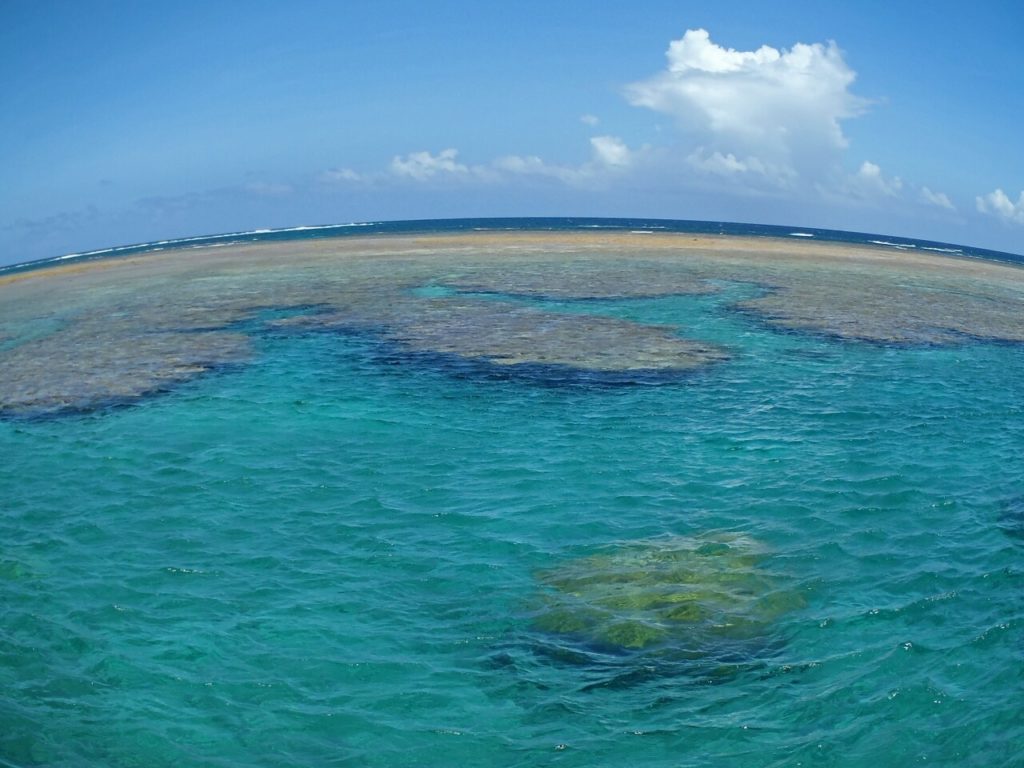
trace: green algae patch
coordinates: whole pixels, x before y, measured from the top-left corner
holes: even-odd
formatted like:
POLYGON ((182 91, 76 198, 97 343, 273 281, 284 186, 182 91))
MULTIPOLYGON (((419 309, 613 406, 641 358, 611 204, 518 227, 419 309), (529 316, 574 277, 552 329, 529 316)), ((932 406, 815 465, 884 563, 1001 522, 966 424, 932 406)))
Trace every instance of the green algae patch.
POLYGON ((784 614, 804 606, 800 593, 784 589, 768 569, 770 555, 764 546, 748 536, 732 533, 718 533, 692 537, 674 537, 623 545, 613 550, 578 559, 539 574, 542 594, 532 620, 535 630, 607 652, 656 651, 695 659, 733 654, 745 643, 770 638, 775 622, 784 614))

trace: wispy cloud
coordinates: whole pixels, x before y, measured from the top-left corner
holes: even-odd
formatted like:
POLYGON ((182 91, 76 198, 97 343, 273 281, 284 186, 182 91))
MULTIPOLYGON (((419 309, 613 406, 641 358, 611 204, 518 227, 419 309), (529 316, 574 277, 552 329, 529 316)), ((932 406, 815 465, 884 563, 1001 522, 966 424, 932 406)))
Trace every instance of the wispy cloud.
POLYGON ((258 196, 269 197, 282 197, 292 194, 294 191, 293 187, 289 184, 277 182, 259 181, 247 182, 243 187, 244 191, 258 196))
POLYGON ((347 167, 335 168, 324 171, 320 174, 320 180, 326 182, 342 182, 346 181, 353 182, 357 182, 363 180, 363 175, 347 167))
POLYGON ((73 232, 100 219, 103 214, 95 205, 89 205, 79 209, 59 212, 48 216, 37 218, 19 218, 13 221, 0 225, 0 230, 23 233, 32 237, 55 232, 73 232))
POLYGON ((613 136, 598 136, 590 139, 594 155, 594 162, 600 166, 619 168, 629 167, 633 161, 633 154, 620 138, 613 136))
POLYGON ((921 200, 926 203, 932 205, 951 211, 957 210, 950 199, 945 193, 932 191, 929 187, 925 186, 921 188, 920 195, 921 200))
POLYGON ((796 177, 796 172, 787 166, 779 166, 765 162, 758 157, 751 155, 738 157, 731 152, 709 151, 704 146, 696 148, 685 159, 689 167, 703 174, 716 176, 743 184, 755 183, 784 188, 790 185, 796 177))

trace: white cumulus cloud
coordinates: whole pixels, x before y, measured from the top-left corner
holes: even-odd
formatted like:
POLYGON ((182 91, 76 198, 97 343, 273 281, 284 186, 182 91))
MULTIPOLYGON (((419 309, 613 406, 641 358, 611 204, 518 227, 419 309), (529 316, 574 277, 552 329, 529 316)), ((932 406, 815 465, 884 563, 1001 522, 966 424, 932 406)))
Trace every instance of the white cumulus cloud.
MULTIPOLYGON (((631 146, 616 134, 591 136, 589 158, 570 164, 534 155, 509 154, 476 163, 464 162, 455 148, 396 155, 385 169, 360 173, 344 167, 322 173, 322 180, 384 185, 398 181, 439 184, 534 184, 545 180, 583 189, 605 189, 624 182, 634 189, 677 189, 692 194, 770 198, 772 206, 784 201, 881 209, 896 205, 903 211, 924 206, 956 212, 948 195, 904 181, 869 160, 851 166, 844 122, 864 113, 870 102, 850 91, 857 76, 835 43, 797 43, 786 49, 763 45, 753 50, 737 50, 715 43, 705 29, 691 29, 668 45, 665 68, 624 88, 624 96, 633 105, 672 117, 681 132, 656 145, 631 146)), ((1024 224, 1024 196, 1015 204, 1000 190, 978 199, 978 210, 1024 224)), ((602 123, 591 113, 578 118, 587 127, 602 123)))
POLYGON ((878 195, 892 197, 897 196, 902 187, 902 180, 898 177, 885 178, 879 165, 864 160, 854 179, 855 184, 860 192, 870 195, 878 195))
POLYGON ((400 177, 407 177, 420 181, 425 180, 440 174, 449 174, 464 175, 469 173, 471 169, 457 161, 458 151, 452 148, 442 150, 437 155, 433 155, 428 151, 423 151, 410 153, 404 157, 396 156, 392 159, 390 167, 392 173, 400 177))
POLYGON ((979 212, 995 216, 1009 223, 1024 224, 1024 191, 1021 192, 1015 204, 1000 187, 992 192, 985 195, 976 197, 976 205, 979 212))
POLYGON ((666 114, 676 119, 697 155, 708 160, 720 171, 730 158, 748 168, 759 166, 787 178, 795 174, 816 179, 835 171, 842 151, 848 144, 840 123, 865 111, 868 101, 849 92, 856 75, 834 43, 797 44, 785 51, 764 45, 755 51, 738 51, 715 44, 705 29, 688 30, 681 39, 672 41, 667 52, 667 67, 656 75, 628 86, 625 94, 631 104, 666 114))

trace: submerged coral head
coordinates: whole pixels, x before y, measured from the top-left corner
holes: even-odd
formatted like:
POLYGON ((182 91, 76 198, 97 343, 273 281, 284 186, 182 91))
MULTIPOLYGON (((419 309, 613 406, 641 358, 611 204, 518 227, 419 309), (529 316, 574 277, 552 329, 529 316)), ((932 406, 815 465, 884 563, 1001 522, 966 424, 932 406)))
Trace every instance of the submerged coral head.
POLYGON ((772 636, 775 619, 804 603, 798 592, 782 588, 766 567, 770 555, 765 547, 748 536, 734 533, 713 533, 690 537, 670 537, 627 544, 550 569, 539 575, 542 590, 533 620, 534 629, 584 648, 607 653, 650 653, 680 659, 716 658, 724 661, 765 646, 772 636))

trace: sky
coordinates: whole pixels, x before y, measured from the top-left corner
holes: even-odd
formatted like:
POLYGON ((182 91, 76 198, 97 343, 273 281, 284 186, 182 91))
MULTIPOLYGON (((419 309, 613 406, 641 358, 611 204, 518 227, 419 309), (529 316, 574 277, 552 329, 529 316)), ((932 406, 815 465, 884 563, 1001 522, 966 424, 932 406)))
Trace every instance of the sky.
POLYGON ((0 265, 125 244, 224 232, 358 221, 495 216, 607 216, 712 220, 829 228, 911 237, 1024 253, 1024 44, 1024 7, 1016 1, 700 2, 637 2, 396 0, 197 2, 0 0, 0 265))

